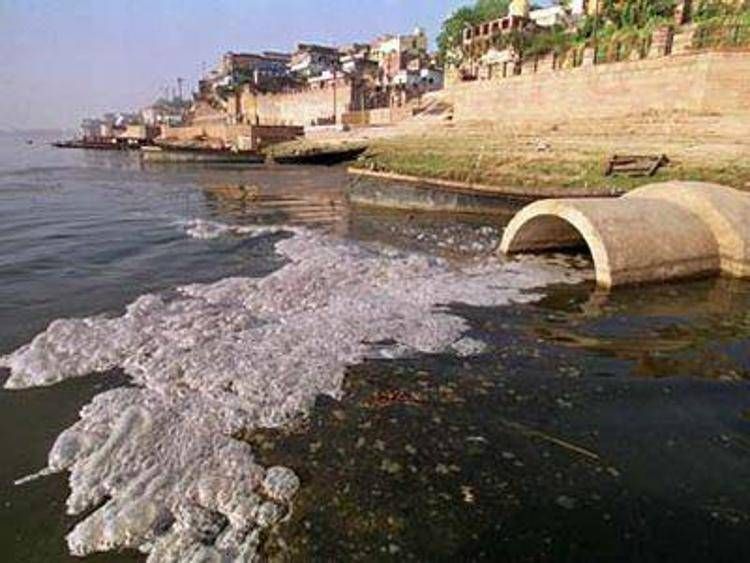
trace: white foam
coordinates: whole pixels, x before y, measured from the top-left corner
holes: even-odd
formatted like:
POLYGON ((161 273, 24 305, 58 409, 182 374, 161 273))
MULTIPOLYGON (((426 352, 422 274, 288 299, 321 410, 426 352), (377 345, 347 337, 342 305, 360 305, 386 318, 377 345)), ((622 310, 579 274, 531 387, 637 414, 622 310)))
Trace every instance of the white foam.
POLYGON ((197 218, 195 219, 177 221, 175 225, 183 229, 187 235, 193 238, 201 240, 209 240, 219 238, 225 236, 241 236, 246 235, 259 236, 278 233, 289 229, 277 226, 243 226, 233 225, 197 218))
POLYGON ((102 393, 82 410, 80 421, 60 435, 49 456, 49 470, 70 470, 69 512, 75 515, 104 502, 68 535, 69 550, 76 555, 131 546, 149 553, 149 561, 184 561, 198 557, 231 559, 256 555, 261 529, 275 525, 287 511, 299 484, 291 472, 281 467, 266 471, 255 459, 250 446, 231 437, 241 430, 279 426, 308 411, 319 393, 339 398, 345 368, 378 351, 377 342, 396 341, 387 351, 391 356, 452 350, 463 355, 481 352, 483 344, 465 337, 467 322, 443 307, 453 302, 486 307, 536 299, 526 290, 553 282, 578 281, 580 276, 561 266, 532 261, 510 264, 491 259, 459 268, 433 257, 347 242, 300 229, 294 236, 277 243, 277 249, 290 263, 264 279, 232 278, 215 283, 181 287, 176 298, 148 294, 133 302, 122 317, 56 321, 32 342, 0 360, 12 372, 5 386, 14 389, 43 385, 120 366, 130 376, 136 386, 102 393))

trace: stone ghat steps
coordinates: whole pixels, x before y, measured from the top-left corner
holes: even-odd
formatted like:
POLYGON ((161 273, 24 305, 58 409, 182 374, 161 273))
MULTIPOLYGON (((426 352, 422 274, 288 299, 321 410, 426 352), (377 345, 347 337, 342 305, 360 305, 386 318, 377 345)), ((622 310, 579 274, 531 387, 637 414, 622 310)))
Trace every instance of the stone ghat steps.
POLYGON ((598 285, 606 288, 630 284, 660 282, 676 279, 723 274, 750 279, 750 194, 717 184, 676 181, 647 185, 618 198, 550 199, 536 202, 522 209, 509 223, 501 243, 501 251, 507 254, 550 251, 587 246, 593 258, 598 285))

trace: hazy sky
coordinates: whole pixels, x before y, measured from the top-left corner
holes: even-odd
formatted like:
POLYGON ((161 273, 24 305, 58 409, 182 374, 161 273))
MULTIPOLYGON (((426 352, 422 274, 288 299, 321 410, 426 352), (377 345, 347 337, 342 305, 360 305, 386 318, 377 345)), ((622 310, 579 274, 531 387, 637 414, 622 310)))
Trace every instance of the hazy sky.
POLYGON ((292 50, 296 41, 312 41, 335 44, 368 39, 385 32, 409 32, 416 24, 425 27, 433 40, 445 15, 466 2, 459 0, 54 0, 0 0, 0 129, 18 128, 75 127, 81 118, 107 111, 135 109, 151 102, 168 86, 176 86, 176 77, 185 77, 194 88, 204 63, 209 68, 213 66, 225 51, 292 50))

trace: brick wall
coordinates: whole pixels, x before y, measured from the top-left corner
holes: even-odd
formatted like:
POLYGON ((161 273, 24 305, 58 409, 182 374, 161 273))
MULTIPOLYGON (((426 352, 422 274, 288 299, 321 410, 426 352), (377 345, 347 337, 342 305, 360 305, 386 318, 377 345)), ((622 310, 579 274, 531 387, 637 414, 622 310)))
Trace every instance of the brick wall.
POLYGON ((706 52, 697 54, 674 56, 594 66, 585 66, 546 73, 524 74, 495 81, 479 81, 454 84, 445 91, 454 104, 454 119, 460 121, 485 119, 504 120, 543 120, 588 117, 611 117, 653 111, 686 110, 696 112, 720 111, 724 113, 750 112, 750 52, 706 52))

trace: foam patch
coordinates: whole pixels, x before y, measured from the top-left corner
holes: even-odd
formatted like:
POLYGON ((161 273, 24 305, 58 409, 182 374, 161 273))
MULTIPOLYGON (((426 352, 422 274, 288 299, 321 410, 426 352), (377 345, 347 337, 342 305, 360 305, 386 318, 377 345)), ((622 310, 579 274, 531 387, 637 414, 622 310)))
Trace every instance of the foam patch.
POLYGON ((385 357, 450 351, 464 356, 482 352, 483 343, 464 337, 468 323, 444 306, 456 302, 480 307, 532 301, 542 295, 527 291, 551 283, 580 281, 583 275, 557 264, 533 260, 508 263, 489 258, 459 267, 434 257, 349 242, 310 231, 296 230, 293 237, 277 242, 276 250, 289 260, 285 266, 263 279, 237 278, 179 288, 176 296, 146 295, 133 302, 121 317, 56 320, 30 343, 0 360, 12 372, 5 387, 15 389, 45 385, 119 367, 131 377, 135 386, 104 392, 83 408, 79 422, 61 434, 49 455, 48 471, 70 471, 69 513, 79 514, 98 506, 67 537, 70 550, 75 556, 121 548, 136 548, 149 554, 149 561, 250 560, 261 548, 262 532, 283 520, 300 485, 293 472, 285 468, 264 468, 257 462, 250 445, 231 438, 239 432, 262 427, 278 427, 307 412, 321 393, 339 399, 346 367, 374 355, 385 357))

